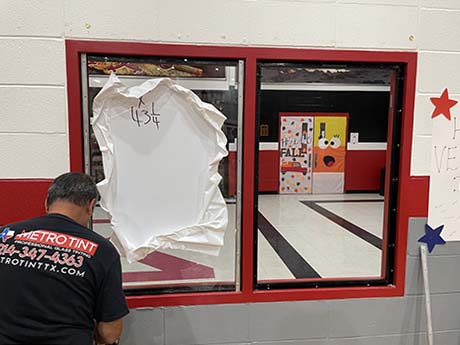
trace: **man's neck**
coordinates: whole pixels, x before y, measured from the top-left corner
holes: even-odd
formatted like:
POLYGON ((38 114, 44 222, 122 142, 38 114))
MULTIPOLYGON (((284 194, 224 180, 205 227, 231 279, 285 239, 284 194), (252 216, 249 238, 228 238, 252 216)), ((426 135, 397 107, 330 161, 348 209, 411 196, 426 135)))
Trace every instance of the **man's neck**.
POLYGON ((81 225, 87 227, 89 218, 84 208, 69 202, 59 201, 52 204, 48 209, 47 213, 60 214, 66 216, 81 225))

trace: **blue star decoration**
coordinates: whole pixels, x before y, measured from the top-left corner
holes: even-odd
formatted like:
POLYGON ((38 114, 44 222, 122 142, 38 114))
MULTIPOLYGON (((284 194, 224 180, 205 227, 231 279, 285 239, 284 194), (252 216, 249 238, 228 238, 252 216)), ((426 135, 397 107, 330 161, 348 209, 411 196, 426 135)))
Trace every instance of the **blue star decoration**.
POLYGON ((418 239, 418 242, 426 243, 428 247, 428 251, 431 253, 433 249, 437 244, 442 245, 446 243, 444 239, 441 237, 441 233, 444 227, 444 225, 442 225, 434 229, 432 228, 427 224, 425 226, 425 235, 418 239))

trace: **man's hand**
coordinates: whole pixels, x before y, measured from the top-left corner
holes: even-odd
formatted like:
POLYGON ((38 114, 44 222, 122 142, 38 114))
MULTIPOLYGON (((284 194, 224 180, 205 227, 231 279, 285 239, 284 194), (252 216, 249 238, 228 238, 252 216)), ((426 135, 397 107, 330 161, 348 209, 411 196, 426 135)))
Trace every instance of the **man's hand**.
POLYGON ((95 339, 98 344, 112 344, 116 342, 121 335, 122 327, 122 319, 121 319, 110 322, 100 322, 96 324, 95 331, 95 339))

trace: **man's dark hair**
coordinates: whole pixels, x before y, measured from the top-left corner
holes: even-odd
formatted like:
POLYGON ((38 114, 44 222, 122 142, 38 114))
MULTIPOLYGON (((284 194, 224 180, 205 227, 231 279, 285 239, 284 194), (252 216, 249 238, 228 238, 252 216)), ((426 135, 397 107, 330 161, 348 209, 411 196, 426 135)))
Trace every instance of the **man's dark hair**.
POLYGON ((47 203, 48 207, 56 201, 67 201, 79 206, 83 206, 92 200, 98 198, 98 193, 97 188, 91 177, 82 173, 66 173, 56 178, 49 188, 47 196, 47 203))

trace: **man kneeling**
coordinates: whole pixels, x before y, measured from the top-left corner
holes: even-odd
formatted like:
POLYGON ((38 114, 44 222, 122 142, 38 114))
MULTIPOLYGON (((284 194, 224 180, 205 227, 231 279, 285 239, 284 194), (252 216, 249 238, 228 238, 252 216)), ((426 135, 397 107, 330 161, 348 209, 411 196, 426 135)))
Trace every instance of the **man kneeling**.
POLYGON ((102 343, 113 343, 120 337, 122 326, 121 318, 129 313, 122 290, 120 257, 117 251, 109 241, 87 228, 98 196, 96 186, 88 175, 77 173, 68 173, 58 177, 49 188, 46 203, 47 215, 13 224, 0 228, 0 344, 54 344, 91 345, 96 333, 96 341, 102 343))

